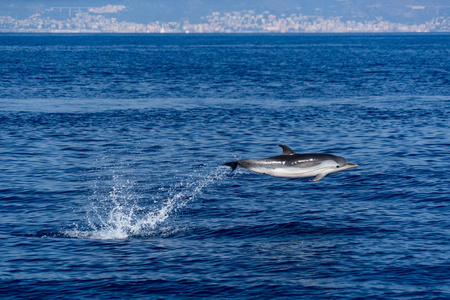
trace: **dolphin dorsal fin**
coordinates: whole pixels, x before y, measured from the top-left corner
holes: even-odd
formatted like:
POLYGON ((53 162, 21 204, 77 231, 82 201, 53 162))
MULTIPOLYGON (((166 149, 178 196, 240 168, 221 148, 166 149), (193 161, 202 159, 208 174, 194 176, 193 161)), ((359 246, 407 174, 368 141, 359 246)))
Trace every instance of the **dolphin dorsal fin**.
POLYGON ((295 152, 291 150, 288 146, 284 145, 279 145, 283 150, 282 156, 283 155, 291 155, 295 154, 295 152))

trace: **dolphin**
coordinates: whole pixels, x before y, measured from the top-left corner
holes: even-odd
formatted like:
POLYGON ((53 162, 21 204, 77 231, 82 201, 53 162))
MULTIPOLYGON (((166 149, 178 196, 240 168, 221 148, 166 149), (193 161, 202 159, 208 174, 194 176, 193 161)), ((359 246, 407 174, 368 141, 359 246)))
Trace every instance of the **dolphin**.
POLYGON ((276 177, 289 178, 298 178, 315 177, 310 181, 318 181, 325 177, 328 174, 337 172, 352 168, 358 167, 358 165, 350 163, 348 160, 342 157, 329 154, 298 154, 293 151, 287 145, 278 145, 283 149, 283 153, 280 155, 272 157, 259 159, 244 159, 223 164, 232 167, 232 172, 239 166, 245 168, 254 172, 268 175, 276 177))

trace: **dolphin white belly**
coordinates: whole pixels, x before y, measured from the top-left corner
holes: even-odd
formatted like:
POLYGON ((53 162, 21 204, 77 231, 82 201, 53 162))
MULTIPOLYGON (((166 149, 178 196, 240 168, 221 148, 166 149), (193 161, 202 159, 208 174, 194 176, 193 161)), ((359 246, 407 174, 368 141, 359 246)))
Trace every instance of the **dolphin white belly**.
POLYGON ((276 177, 287 178, 303 178, 316 176, 320 174, 328 174, 336 171, 336 164, 332 160, 329 160, 318 163, 320 164, 313 166, 303 166, 299 165, 295 166, 286 166, 270 168, 264 165, 253 164, 253 166, 246 168, 254 172, 268 175, 276 177))

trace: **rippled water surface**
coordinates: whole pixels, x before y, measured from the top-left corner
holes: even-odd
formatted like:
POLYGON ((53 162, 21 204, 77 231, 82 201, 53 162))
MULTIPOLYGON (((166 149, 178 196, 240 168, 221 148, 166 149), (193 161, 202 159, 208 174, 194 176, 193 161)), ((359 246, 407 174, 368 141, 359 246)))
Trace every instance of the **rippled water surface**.
POLYGON ((0 35, 0 292, 3 298, 122 298, 157 299, 186 298, 251 299, 297 298, 317 299, 450 299, 450 218, 449 201, 450 37, 445 35, 200 36, 99 36, 0 35), (221 164, 238 159, 270 157, 282 153, 279 144, 287 144, 298 153, 332 153, 346 158, 360 167, 325 176, 320 182, 270 177, 239 168, 233 173, 221 164))

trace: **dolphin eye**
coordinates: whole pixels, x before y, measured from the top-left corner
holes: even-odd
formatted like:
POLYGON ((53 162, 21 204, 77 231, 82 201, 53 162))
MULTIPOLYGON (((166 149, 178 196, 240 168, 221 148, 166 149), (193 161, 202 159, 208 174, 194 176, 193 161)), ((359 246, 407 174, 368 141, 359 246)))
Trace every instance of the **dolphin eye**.
POLYGON ((339 164, 338 166, 337 164, 336 168, 340 168, 339 164))

